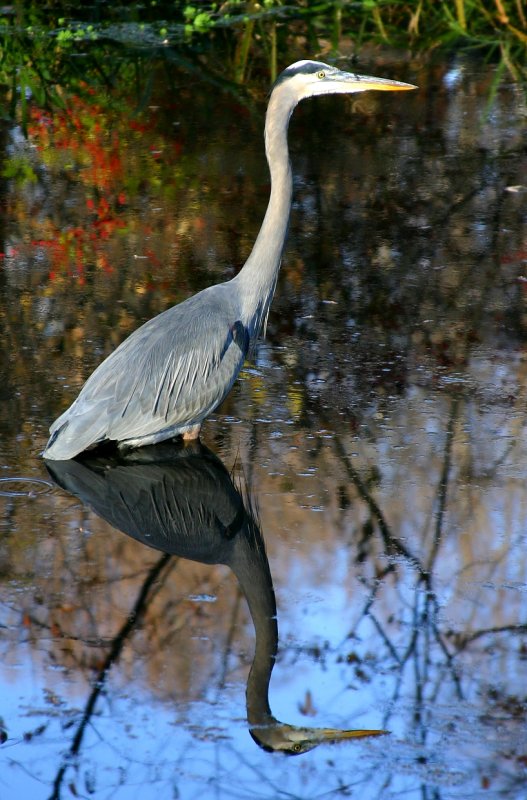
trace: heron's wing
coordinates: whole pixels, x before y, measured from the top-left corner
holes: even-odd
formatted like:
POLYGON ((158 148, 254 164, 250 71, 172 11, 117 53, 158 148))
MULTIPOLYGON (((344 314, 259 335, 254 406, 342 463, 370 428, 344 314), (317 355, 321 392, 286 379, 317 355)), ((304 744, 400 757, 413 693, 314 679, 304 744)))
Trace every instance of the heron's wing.
MULTIPOLYGON (((249 337, 242 323, 214 304, 200 305, 198 318, 194 315, 191 308, 180 306, 170 309, 167 330, 161 324, 146 332, 146 340, 134 352, 139 351, 139 369, 121 369, 110 401, 111 415, 108 437, 120 440, 148 435, 168 427, 194 424, 203 420, 226 396, 242 366, 248 351, 249 337)), ((123 362, 128 363, 131 353, 123 353, 123 362)))
POLYGON ((249 336, 246 329, 237 317, 237 309, 224 284, 206 290, 171 308, 146 323, 121 344, 91 375, 75 402, 52 426, 50 441, 44 455, 53 458, 70 458, 94 444, 105 439, 121 441, 151 435, 164 430, 199 423, 221 402, 230 389, 244 362, 249 346, 249 336))

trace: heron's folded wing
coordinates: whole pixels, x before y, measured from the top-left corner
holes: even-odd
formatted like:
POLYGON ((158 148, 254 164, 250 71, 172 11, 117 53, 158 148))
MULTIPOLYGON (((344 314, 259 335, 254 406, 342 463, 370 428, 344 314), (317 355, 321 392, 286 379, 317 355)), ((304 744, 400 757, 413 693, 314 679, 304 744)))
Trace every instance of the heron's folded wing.
POLYGON ((122 439, 149 435, 170 426, 190 424, 200 421, 218 405, 230 389, 244 362, 249 347, 249 337, 240 320, 232 320, 222 307, 209 303, 205 309, 201 305, 199 318, 191 312, 193 303, 168 309, 165 325, 156 325, 154 330, 148 330, 149 325, 143 326, 144 341, 116 353, 121 363, 110 365, 115 375, 113 382, 113 396, 109 403, 108 438, 122 439), (135 355, 133 369, 125 367, 135 355))
POLYGON ((168 428, 195 424, 202 421, 226 396, 245 360, 249 344, 249 335, 235 314, 237 310, 220 284, 198 294, 158 315, 133 333, 90 376, 74 403, 50 428, 51 436, 45 454, 52 458, 69 458, 106 438, 121 441, 150 435, 168 428))

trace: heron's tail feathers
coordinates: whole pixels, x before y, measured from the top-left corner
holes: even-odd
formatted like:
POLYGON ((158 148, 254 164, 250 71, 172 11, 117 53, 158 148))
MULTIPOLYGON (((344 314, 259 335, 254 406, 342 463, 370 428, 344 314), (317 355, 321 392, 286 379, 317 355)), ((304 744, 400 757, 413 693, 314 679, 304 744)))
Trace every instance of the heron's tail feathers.
POLYGON ((98 425, 94 424, 93 414, 77 414, 70 416, 71 408, 54 422, 50 429, 50 437, 43 454, 44 458, 52 460, 68 460, 105 439, 106 426, 101 416, 98 425))

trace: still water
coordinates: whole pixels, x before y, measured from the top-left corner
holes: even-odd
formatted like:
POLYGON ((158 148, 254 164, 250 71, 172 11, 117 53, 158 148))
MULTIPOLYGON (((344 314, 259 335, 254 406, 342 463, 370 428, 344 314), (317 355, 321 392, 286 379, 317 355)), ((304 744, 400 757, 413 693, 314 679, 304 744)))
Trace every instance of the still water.
POLYGON ((51 466, 51 474, 40 457, 49 425, 73 399, 93 367, 142 321, 212 282, 231 278, 247 256, 265 209, 269 182, 262 148, 263 103, 219 91, 183 74, 162 78, 143 111, 125 96, 111 104, 79 95, 70 114, 34 109, 26 141, 17 128, 3 129, 0 329, 3 338, 0 397, 0 798, 523 798, 527 789, 527 111, 519 88, 505 81, 494 95, 494 68, 455 60, 432 65, 377 59, 362 71, 417 83, 420 91, 402 96, 326 97, 306 102, 295 113, 289 135, 295 176, 295 200, 286 252, 267 333, 226 402, 203 427, 203 449, 162 446, 124 464, 110 456, 51 466), (268 715, 304 731, 293 733, 310 751, 288 759, 257 723, 268 715), (384 729, 391 733, 364 739, 318 744, 315 729, 384 729))

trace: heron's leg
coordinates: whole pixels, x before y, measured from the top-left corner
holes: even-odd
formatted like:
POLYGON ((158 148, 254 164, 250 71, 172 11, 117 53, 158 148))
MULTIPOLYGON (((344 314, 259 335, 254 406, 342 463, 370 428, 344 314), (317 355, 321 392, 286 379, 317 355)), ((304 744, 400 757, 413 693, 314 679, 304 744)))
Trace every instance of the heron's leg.
POLYGON ((201 424, 197 424, 189 427, 186 431, 182 433, 182 439, 185 441, 193 441, 198 439, 201 427, 201 424))

